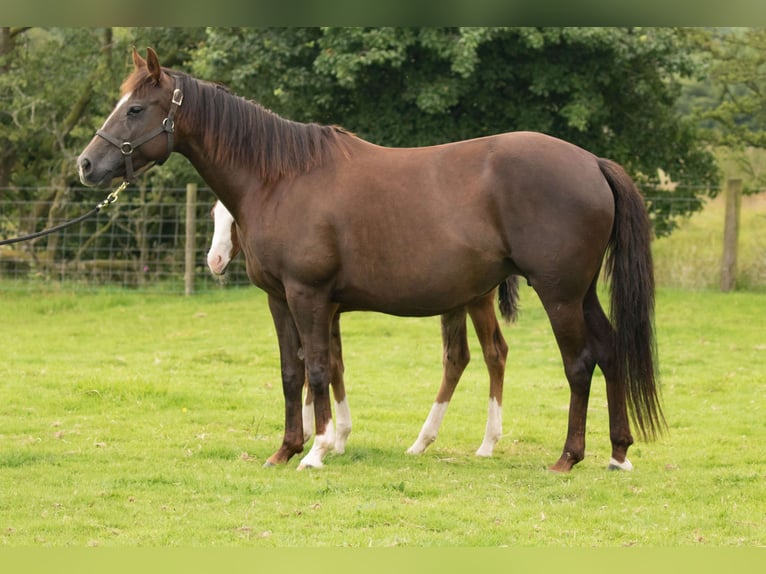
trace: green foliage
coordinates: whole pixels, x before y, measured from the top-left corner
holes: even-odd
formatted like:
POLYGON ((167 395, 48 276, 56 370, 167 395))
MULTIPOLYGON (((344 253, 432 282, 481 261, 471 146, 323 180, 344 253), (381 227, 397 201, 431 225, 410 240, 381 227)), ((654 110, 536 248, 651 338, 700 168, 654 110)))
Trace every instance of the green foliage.
POLYGON ((766 150, 766 28, 725 28, 715 30, 701 37, 700 43, 707 57, 706 62, 709 84, 707 104, 698 109, 699 118, 710 127, 709 135, 716 145, 726 148, 737 157, 739 168, 742 172, 753 177, 746 181, 745 193, 761 191, 766 185, 766 176, 756 173, 757 167, 752 164, 751 150, 766 150))
MULTIPOLYGON (((208 30, 208 38, 195 59, 195 68, 200 74, 223 81, 293 119, 341 124, 363 137, 382 145, 403 146, 426 145, 515 130, 541 130, 621 162, 638 179, 647 195, 659 194, 657 168, 664 169, 679 186, 673 196, 687 198, 686 209, 697 210, 703 205, 698 196, 715 195, 719 176, 712 156, 702 144, 695 124, 678 115, 674 106, 680 92, 680 79, 691 75, 695 69, 693 36, 681 29, 568 28, 325 28, 280 30, 208 30)), ((666 235, 675 225, 668 213, 652 204, 657 233, 666 235)))
MULTIPOLYGON (((18 186, 77 184, 73 160, 113 106, 120 81, 130 67, 130 45, 156 47, 164 64, 222 83, 293 120, 340 124, 377 144, 396 146, 428 145, 514 130, 541 130, 621 162, 638 179, 647 196, 659 195, 657 168, 663 169, 679 185, 673 197, 688 198, 686 209, 699 209, 703 197, 715 194, 719 177, 712 157, 701 139, 697 124, 677 113, 681 82, 698 74, 699 44, 690 30, 671 28, 329 28, 60 28, 23 30, 6 44, 0 71, 0 144, 14 156, 0 162, 0 181, 18 186), (50 81, 52 69, 59 81, 50 81)), ((166 187, 200 179, 183 159, 175 158, 146 176, 148 184, 166 187)), ((667 234, 675 224, 669 214, 652 204, 657 234, 667 234)))
POLYGON ((91 118, 109 111, 106 103, 106 93, 113 92, 119 84, 117 79, 125 70, 108 63, 109 55, 101 51, 103 42, 108 41, 103 30, 76 28, 72 29, 32 29, 15 36, 14 49, 1 55, 0 70, 0 140, 6 152, 2 185, 12 184, 21 187, 37 185, 55 180, 59 183, 62 176, 71 174, 79 143, 93 136, 82 116, 87 108, 91 118))

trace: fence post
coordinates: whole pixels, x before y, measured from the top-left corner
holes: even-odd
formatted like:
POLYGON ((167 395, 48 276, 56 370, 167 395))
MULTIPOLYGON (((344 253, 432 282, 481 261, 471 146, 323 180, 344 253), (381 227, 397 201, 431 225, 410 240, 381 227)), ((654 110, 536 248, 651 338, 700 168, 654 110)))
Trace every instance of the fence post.
POLYGON ((184 276, 185 284, 185 293, 187 296, 193 294, 194 290, 194 282, 196 222, 197 184, 193 183, 189 183, 186 187, 185 246, 185 272, 184 276))
POLYGON ((721 268, 720 287, 721 291, 726 292, 733 290, 736 286, 737 268, 737 257, 741 202, 742 179, 728 179, 726 189, 726 197, 723 251, 721 268))

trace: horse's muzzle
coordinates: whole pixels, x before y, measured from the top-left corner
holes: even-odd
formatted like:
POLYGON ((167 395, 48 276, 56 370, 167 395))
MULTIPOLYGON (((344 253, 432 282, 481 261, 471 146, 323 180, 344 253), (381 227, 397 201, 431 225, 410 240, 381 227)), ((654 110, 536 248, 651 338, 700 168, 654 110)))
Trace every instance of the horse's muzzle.
POLYGON ((113 173, 111 170, 103 173, 98 173, 90 159, 83 154, 78 158, 76 163, 80 180, 84 185, 91 187, 107 187, 113 178, 113 173))

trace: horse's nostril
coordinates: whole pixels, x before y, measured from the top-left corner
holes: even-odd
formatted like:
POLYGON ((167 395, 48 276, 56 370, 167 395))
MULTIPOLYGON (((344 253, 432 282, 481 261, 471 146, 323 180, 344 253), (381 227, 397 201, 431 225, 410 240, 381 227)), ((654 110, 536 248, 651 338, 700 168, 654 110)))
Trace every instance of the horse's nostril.
POLYGON ((81 173, 89 173, 91 169, 92 166, 90 161, 86 158, 81 158, 79 161, 79 168, 81 173))

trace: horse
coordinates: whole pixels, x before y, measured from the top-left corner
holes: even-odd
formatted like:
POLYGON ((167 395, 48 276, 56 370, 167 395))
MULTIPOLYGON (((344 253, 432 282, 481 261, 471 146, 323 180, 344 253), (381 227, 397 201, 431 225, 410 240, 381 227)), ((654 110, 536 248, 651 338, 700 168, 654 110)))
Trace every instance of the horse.
MULTIPOLYGON (((493 308, 494 290, 467 309, 475 326, 490 376, 490 394, 487 420, 484 438, 475 455, 491 458, 495 445, 502 436, 502 395, 505 363, 508 350, 493 308)), ((437 439, 438 432, 450 401, 462 373, 471 358, 467 345, 464 315, 463 326, 453 330, 459 337, 449 336, 450 329, 445 330, 443 356, 444 375, 436 398, 416 440, 406 452, 410 454, 420 454, 437 439), (459 340, 459 346, 452 345, 459 353, 451 352, 449 341, 459 340), (457 363, 451 356, 461 359, 457 363)), ((214 226, 212 241, 207 254, 207 264, 212 274, 220 278, 224 275, 231 261, 241 250, 236 222, 231 214, 220 201, 216 201, 210 211, 214 226)), ((352 427, 343 377, 344 371, 340 336, 339 315, 335 315, 332 328, 333 344, 331 348, 332 377, 330 381, 335 402, 336 423, 334 453, 345 453, 345 444, 352 427)), ((507 322, 516 321, 518 308, 518 282, 514 275, 506 280, 498 294, 501 311, 507 322)), ((306 392, 302 413, 304 444, 311 438, 314 422, 313 397, 307 379, 304 385, 306 392)))
MULTIPOLYGON (((232 259, 241 251, 236 224, 232 215, 220 201, 216 201, 210 211, 214 224, 213 235, 206 259, 210 272, 217 277, 222 277, 232 259)), ((335 432, 334 453, 343 454, 348 437, 352 429, 351 417, 345 390, 344 377, 344 369, 338 316, 336 315, 332 328, 331 366, 332 372, 331 385, 335 402, 336 424, 335 432)), ((302 411, 302 419, 304 444, 311 439, 314 424, 313 397, 307 380, 304 384, 306 391, 305 401, 302 411)))
POLYGON ((334 443, 330 397, 332 326, 337 313, 365 310, 400 316, 442 316, 450 328, 460 324, 466 307, 477 303, 511 274, 524 278, 541 300, 558 346, 569 388, 568 424, 562 453, 549 469, 566 473, 584 459, 587 409, 593 372, 598 364, 605 378, 611 448, 609 468, 632 469, 627 453, 634 440, 629 423, 634 422, 642 438, 653 440, 666 428, 657 373, 654 328, 654 279, 651 252, 651 225, 641 192, 621 165, 554 136, 530 131, 510 132, 426 147, 390 148, 371 143, 338 126, 291 121, 216 84, 162 66, 156 52, 149 48, 144 59, 133 49, 134 70, 125 78, 117 105, 75 161, 83 185, 103 188, 119 177, 127 181, 177 152, 186 157, 236 220, 249 279, 266 292, 278 340, 285 409, 285 430, 281 446, 267 460, 267 464, 283 464, 303 450, 301 391, 306 374, 314 397, 315 439, 297 468, 319 467, 334 443), (603 312, 596 287, 603 268, 610 287, 610 316, 603 312))

